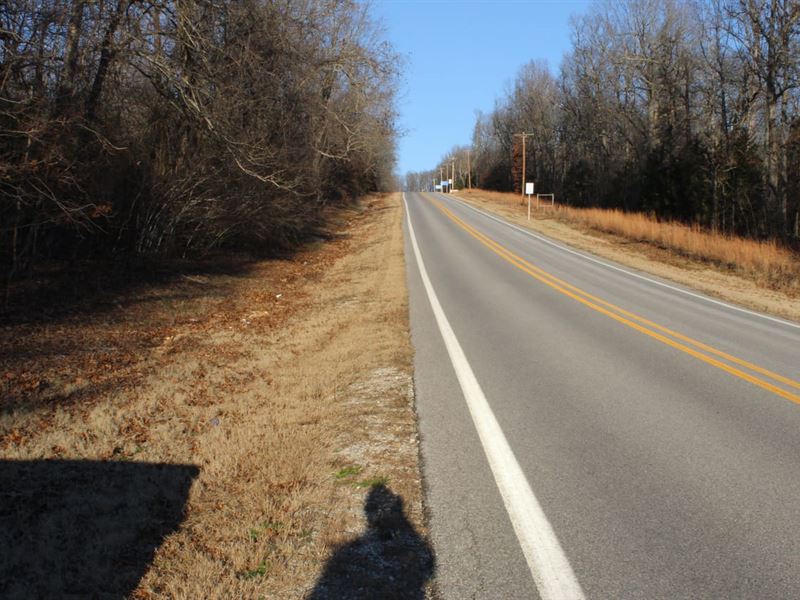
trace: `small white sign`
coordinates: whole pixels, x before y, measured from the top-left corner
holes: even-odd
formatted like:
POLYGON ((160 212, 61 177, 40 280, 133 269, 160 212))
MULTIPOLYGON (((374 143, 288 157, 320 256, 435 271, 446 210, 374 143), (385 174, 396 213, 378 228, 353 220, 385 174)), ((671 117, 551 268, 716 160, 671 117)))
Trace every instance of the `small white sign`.
POLYGON ((525 193, 528 195, 532 195, 534 192, 534 183, 532 182, 526 182, 525 187, 525 193))

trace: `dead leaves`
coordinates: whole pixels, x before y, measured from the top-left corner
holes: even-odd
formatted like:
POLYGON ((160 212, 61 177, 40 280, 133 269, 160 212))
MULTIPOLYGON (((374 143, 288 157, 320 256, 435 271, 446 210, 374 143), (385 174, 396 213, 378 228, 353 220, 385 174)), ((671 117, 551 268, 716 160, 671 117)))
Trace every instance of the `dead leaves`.
MULTIPOLYGON (((187 411, 213 407, 234 392, 258 379, 273 387, 273 377, 256 369, 240 371, 234 365, 254 350, 238 342, 237 334, 261 334, 277 330, 314 301, 304 288, 309 281, 317 281, 337 261, 351 250, 352 239, 341 237, 335 241, 302 251, 292 260, 274 260, 251 264, 244 274, 226 275, 224 268, 208 269, 215 275, 184 275, 167 284, 139 287, 107 299, 102 310, 73 313, 51 323, 39 322, 4 326, 0 332, 0 401, 11 416, 0 422, 0 448, 36 447, 36 441, 57 424, 55 415, 65 413, 85 424, 73 434, 82 451, 106 456, 118 447, 124 459, 132 448, 147 444, 149 429, 157 423, 152 416, 123 417, 114 428, 118 439, 111 445, 85 432, 92 429, 91 413, 101 403, 121 403, 118 414, 126 414, 126 404, 136 398, 136 391, 150 374, 167 370, 174 364, 197 363, 188 380, 175 382, 172 394, 180 394, 187 411), (223 376, 208 377, 208 367, 223 376)), ((70 455, 71 444, 49 444, 36 451, 60 457, 70 455)), ((209 423, 187 423, 187 434, 198 435, 209 423)))

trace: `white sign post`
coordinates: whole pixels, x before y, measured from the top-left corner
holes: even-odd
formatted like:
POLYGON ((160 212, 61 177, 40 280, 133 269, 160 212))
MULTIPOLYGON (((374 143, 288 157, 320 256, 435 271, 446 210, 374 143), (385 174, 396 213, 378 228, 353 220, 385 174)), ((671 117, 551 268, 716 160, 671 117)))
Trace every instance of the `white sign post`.
POLYGON ((526 194, 528 199, 528 221, 530 221, 531 215, 531 196, 534 192, 534 182, 526 182, 525 187, 526 194))

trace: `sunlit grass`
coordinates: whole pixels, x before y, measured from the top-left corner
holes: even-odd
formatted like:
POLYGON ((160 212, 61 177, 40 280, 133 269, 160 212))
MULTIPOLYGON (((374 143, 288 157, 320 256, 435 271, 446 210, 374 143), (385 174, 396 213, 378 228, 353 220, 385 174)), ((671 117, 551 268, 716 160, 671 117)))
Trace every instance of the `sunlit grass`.
MULTIPOLYGON (((537 217, 549 215, 560 220, 594 230, 612 234, 634 241, 649 244, 691 258, 703 260, 728 268, 747 273, 769 287, 790 291, 800 289, 800 256, 773 240, 756 240, 717 233, 696 226, 690 226, 673 221, 660 220, 642 213, 627 213, 614 209, 578 208, 557 204, 552 208, 542 208, 536 212, 537 217)), ((475 190, 462 192, 468 197, 481 198, 510 205, 519 204, 522 211, 525 203, 519 194, 475 190)))

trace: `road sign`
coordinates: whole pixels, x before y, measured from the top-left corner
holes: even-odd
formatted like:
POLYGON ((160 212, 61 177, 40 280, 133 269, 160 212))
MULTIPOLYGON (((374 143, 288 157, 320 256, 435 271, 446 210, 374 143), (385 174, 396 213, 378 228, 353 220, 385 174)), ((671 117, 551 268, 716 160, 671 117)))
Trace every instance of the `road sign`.
POLYGON ((525 187, 525 193, 528 195, 532 195, 534 192, 534 183, 532 182, 526 182, 525 187))

